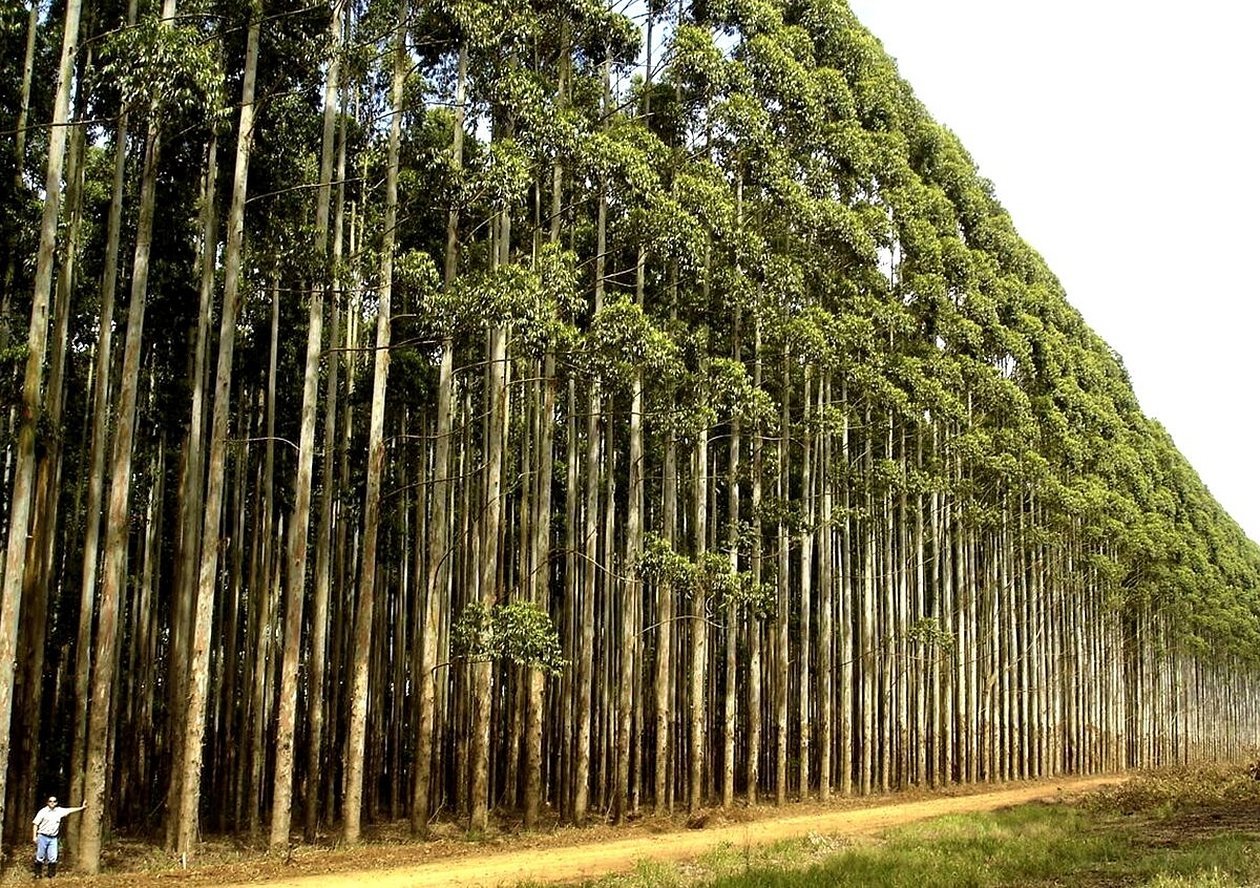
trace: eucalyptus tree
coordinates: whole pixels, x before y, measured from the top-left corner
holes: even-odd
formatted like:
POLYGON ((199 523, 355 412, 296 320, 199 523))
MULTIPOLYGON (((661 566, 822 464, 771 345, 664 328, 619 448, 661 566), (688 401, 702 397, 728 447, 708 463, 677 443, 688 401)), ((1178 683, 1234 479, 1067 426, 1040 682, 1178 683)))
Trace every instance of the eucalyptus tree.
POLYGON ((284 648, 276 745, 275 782, 273 791, 270 844, 275 847, 289 842, 298 674, 304 607, 319 376, 325 302, 333 282, 327 278, 333 165, 339 95, 340 51, 343 29, 344 3, 334 2, 329 24, 329 56, 326 76, 315 216, 315 253, 325 277, 309 291, 307 343, 304 369, 298 463, 295 481, 294 513, 289 532, 287 582, 285 600, 284 648))
POLYGON ((167 815, 174 819, 174 849, 181 854, 191 853, 198 829, 211 636, 214 595, 218 569, 220 512, 223 495, 234 348, 240 297, 245 210, 255 118, 255 93, 262 9, 257 3, 250 4, 230 205, 228 213, 224 262, 224 286, 208 456, 200 564, 193 616, 186 702, 181 742, 182 760, 177 766, 178 802, 167 815))
POLYGON ((358 599, 355 613, 351 694, 351 715, 348 729, 343 834, 348 843, 359 839, 368 691, 368 653, 372 637, 373 609, 375 604, 378 534, 381 506, 381 480, 384 467, 384 415, 389 362, 391 307, 398 194, 399 155, 405 82, 408 70, 407 47, 407 1, 400 0, 394 28, 391 99, 392 111, 386 161, 386 189, 376 311, 376 337, 369 427, 366 490, 364 504, 364 546, 358 599))
POLYGON ((81 2, 71 0, 65 5, 60 56, 48 144, 44 191, 45 197, 40 227, 23 382, 12 490, 9 497, 8 533, 4 571, 3 603, 0 607, 0 823, 3 823, 9 757, 14 675, 23 588, 27 559, 27 536, 31 518, 35 464, 36 429, 44 404, 44 373, 58 221, 63 187, 62 177, 68 133, 74 61, 80 37, 81 2))

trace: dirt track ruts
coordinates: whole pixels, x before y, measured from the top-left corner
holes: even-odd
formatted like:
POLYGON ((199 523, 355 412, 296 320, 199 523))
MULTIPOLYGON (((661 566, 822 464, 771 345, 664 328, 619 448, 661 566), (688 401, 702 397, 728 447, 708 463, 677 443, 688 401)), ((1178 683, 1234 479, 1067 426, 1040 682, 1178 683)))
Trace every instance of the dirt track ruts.
POLYGON ((725 842, 737 846, 766 844, 811 834, 834 835, 867 835, 909 822, 952 814, 986 811, 1092 789, 1124 778, 1114 776, 1062 780, 980 794, 890 804, 876 807, 765 819, 699 830, 688 830, 596 843, 502 852, 442 860, 407 867, 288 878, 264 883, 281 888, 348 888, 355 885, 369 885, 373 888, 489 888, 512 885, 528 880, 550 883, 568 882, 631 870, 639 860, 674 861, 692 859, 725 842))

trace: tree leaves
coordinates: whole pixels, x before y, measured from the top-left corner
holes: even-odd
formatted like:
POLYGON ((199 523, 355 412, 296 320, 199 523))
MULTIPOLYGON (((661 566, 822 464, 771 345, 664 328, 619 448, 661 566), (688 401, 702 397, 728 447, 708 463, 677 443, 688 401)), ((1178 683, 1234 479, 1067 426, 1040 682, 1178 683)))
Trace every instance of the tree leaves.
POLYGON ((214 42, 194 26, 164 22, 155 15, 148 15, 134 26, 112 32, 104 42, 102 50, 102 73, 115 83, 126 106, 138 112, 149 110, 153 113, 195 112, 208 117, 219 112, 223 105, 223 74, 214 42))
POLYGON ((519 665, 536 667, 551 675, 559 675, 570 663, 564 658, 557 631, 549 615, 533 602, 513 601, 488 608, 479 602, 469 602, 451 628, 452 653, 455 658, 475 661, 507 661, 519 665))

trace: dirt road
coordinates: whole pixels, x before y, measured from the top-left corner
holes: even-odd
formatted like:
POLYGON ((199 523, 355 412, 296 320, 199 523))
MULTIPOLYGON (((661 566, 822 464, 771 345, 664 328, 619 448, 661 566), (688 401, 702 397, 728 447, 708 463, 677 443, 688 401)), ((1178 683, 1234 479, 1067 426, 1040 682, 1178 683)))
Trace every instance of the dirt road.
POLYGON ((994 792, 833 812, 795 816, 580 845, 488 853, 484 855, 444 860, 403 868, 300 877, 267 882, 280 888, 346 888, 357 885, 369 885, 373 888, 490 888, 515 885, 526 880, 551 883, 569 882, 632 869, 639 860, 674 861, 692 859, 719 845, 761 845, 812 834, 867 835, 909 822, 951 814, 984 811, 1086 791, 1123 778, 1103 777, 1046 782, 994 792))

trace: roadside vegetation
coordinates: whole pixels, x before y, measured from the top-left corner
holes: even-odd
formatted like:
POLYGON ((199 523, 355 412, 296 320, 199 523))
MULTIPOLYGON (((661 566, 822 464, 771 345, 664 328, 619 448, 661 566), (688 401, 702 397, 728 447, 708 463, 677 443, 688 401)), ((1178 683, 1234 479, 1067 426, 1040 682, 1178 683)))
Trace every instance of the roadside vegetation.
POLYGON ((1156 771, 1064 803, 1033 803, 1000 811, 949 816, 898 828, 875 839, 814 836, 759 848, 724 846, 693 862, 679 865, 643 862, 634 873, 612 876, 587 884, 587 888, 827 888, 838 886, 1018 886, 1029 885, 1113 886, 1122 885, 1186 888, 1250 885, 1260 881, 1260 782, 1238 768, 1200 767, 1156 771))

